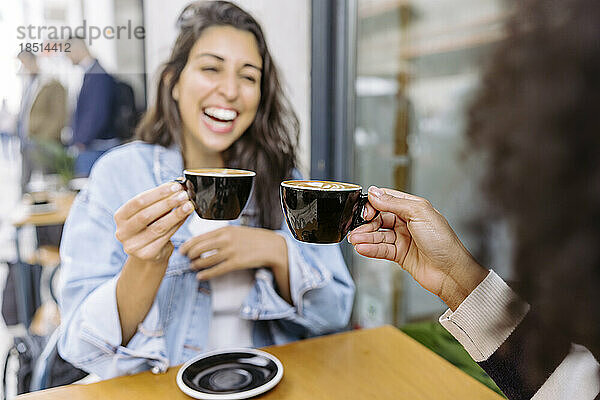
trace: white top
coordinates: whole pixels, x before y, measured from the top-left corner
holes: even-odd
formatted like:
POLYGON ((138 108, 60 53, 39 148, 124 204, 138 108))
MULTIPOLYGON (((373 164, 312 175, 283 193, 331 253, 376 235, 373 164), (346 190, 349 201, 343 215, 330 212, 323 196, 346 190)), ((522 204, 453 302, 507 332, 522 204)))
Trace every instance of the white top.
MULTIPOLYGON (((459 306, 454 312, 448 310, 440 317, 439 321, 463 346, 469 353, 474 360, 478 362, 487 360, 502 344, 510 335, 523 319, 529 310, 529 305, 523 302, 513 311, 509 306, 512 301, 519 298, 495 272, 490 271, 488 275, 480 284, 459 306)), ((574 344, 567 356, 535 394, 532 400, 569 400, 573 399, 584 400, 593 400, 600 392, 600 365, 589 351, 585 347, 574 344)))
MULTIPOLYGON (((213 314, 210 324, 207 351, 233 347, 252 347, 252 321, 240 318, 240 309, 254 282, 254 275, 253 270, 247 269, 228 273, 210 280, 212 307, 213 314)), ((202 219, 194 213, 189 225, 190 232, 195 236, 227 226, 228 221, 208 220, 202 219)), ((207 252, 203 256, 207 256, 213 253, 207 252)))

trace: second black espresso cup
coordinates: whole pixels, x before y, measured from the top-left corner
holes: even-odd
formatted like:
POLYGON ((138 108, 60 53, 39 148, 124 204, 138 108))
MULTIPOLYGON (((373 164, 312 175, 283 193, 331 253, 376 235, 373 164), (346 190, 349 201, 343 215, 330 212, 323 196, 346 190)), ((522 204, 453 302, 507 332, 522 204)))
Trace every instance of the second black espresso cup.
POLYGON ((222 220, 230 220, 237 219, 245 206, 251 193, 255 172, 235 169, 212 168, 210 169, 192 169, 184 171, 184 177, 177 179, 185 188, 191 200, 194 204, 196 213, 203 219, 222 220))
POLYGON ((294 237, 298 240, 311 243, 337 243, 343 240, 349 231, 372 220, 367 221, 362 218, 362 211, 368 200, 368 195, 362 193, 361 186, 348 183, 307 180, 289 180, 281 183, 280 187, 281 201, 283 210, 287 224, 294 237))

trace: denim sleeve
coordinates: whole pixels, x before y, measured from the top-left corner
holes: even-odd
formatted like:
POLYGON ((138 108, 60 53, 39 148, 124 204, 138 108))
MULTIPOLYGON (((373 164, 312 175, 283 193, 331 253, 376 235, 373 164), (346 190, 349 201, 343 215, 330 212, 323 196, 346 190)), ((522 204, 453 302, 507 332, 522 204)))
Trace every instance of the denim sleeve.
POLYGON ((303 328, 308 335, 319 335, 344 329, 348 324, 353 303, 355 287, 347 268, 338 245, 316 245, 301 243, 292 238, 287 228, 277 232, 286 239, 288 255, 290 291, 293 305, 289 304, 277 293, 272 272, 267 269, 260 269, 256 275, 256 282, 242 309, 242 316, 247 319, 260 320, 285 320, 303 328))
POLYGON ((82 191, 75 202, 65 226, 61 243, 61 283, 60 302, 62 323, 58 349, 62 357, 81 369, 97 375, 104 379, 137 372, 151 368, 155 372, 167 370, 168 361, 164 336, 160 328, 158 307, 155 300, 150 311, 127 346, 121 346, 121 331, 116 299, 116 286, 119 274, 126 258, 121 246, 114 236, 115 228, 112 213, 99 202, 92 200, 90 193, 98 190, 92 177, 89 190, 82 191))

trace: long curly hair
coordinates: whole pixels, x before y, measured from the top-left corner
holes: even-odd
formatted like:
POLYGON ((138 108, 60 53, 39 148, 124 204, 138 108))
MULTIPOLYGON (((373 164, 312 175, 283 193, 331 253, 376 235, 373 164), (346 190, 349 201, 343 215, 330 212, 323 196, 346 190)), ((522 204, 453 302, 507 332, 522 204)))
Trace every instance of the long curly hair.
POLYGON ((488 155, 489 165, 484 190, 500 215, 506 216, 514 232, 514 266, 517 290, 532 306, 539 318, 534 324, 527 326, 527 355, 523 357, 531 374, 542 373, 546 363, 564 356, 564 340, 584 345, 598 358, 600 354, 600 108, 600 2, 593 0, 522 0, 516 5, 517 11, 507 25, 507 38, 499 45, 483 77, 482 88, 472 108, 468 133, 473 145, 488 155))
POLYGON ((190 51, 205 29, 212 26, 229 26, 252 33, 255 37, 263 64, 261 84, 261 97, 257 113, 253 122, 244 134, 222 154, 226 167, 252 170, 256 172, 254 187, 253 201, 256 207, 258 225, 265 228, 279 229, 281 225, 281 208, 279 204, 279 185, 282 180, 289 179, 297 163, 296 148, 299 131, 299 122, 289 103, 283 94, 278 72, 268 49, 261 27, 251 15, 237 6, 225 1, 198 1, 190 4, 183 9, 177 21, 179 33, 169 58, 160 71, 157 94, 154 105, 145 115, 136 129, 136 137, 144 141, 168 147, 173 144, 179 145, 183 154, 182 120, 176 103, 172 96, 172 90, 187 62, 190 51))

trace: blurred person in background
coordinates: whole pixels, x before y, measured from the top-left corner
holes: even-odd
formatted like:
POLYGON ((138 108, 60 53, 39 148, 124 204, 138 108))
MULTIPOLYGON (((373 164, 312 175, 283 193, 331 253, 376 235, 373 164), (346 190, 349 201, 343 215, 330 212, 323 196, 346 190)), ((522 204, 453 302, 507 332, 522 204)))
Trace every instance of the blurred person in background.
MULTIPOLYGON (((508 25, 508 35, 497 51, 483 80, 482 89, 472 108, 468 133, 475 148, 482 150, 488 162, 485 190, 498 213, 511 223, 514 247, 513 266, 516 280, 515 293, 492 271, 478 264, 461 242, 443 216, 425 199, 390 189, 369 188, 369 202, 382 213, 375 221, 352 232, 348 239, 360 255, 394 261, 410 273, 421 286, 440 297, 450 308, 440 319, 441 324, 456 338, 510 399, 595 399, 600 392, 600 240, 600 42, 600 3, 594 0, 529 0, 518 3, 517 12, 508 25)), ((366 218, 375 214, 369 207, 366 218)))
POLYGON ((55 173, 51 160, 44 156, 44 149, 50 146, 62 145, 61 140, 61 131, 66 124, 67 114, 67 94, 65 88, 56 80, 44 76, 37 62, 37 57, 32 52, 22 51, 17 57, 21 63, 24 73, 25 83, 17 120, 17 132, 22 144, 22 168, 21 183, 24 192, 30 179, 32 170, 38 170, 42 173, 55 173))
POLYGON ((16 115, 15 115, 9 111, 6 98, 3 98, 0 108, 0 135, 6 138, 16 136, 16 115))
POLYGON ((261 28, 253 17, 232 3, 220 1, 190 3, 178 18, 179 33, 169 58, 160 71, 155 103, 138 126, 136 141, 112 150, 100 158, 92 170, 88 186, 77 196, 66 224, 61 245, 62 291, 61 299, 62 335, 58 343, 61 355, 76 366, 106 379, 147 369, 158 372, 210 350, 232 347, 260 347, 342 330, 348 325, 355 290, 338 245, 311 245, 295 241, 284 222, 279 200, 280 181, 299 176, 296 166, 296 151, 299 123, 282 90, 278 72, 269 51, 261 28), (256 172, 253 193, 240 219, 233 221, 200 220, 181 185, 172 181, 186 169, 235 167, 256 172))
POLYGON ((71 45, 70 51, 65 53, 72 63, 83 68, 85 72, 83 80, 72 119, 73 136, 71 143, 77 150, 78 154, 75 163, 75 175, 80 176, 88 176, 95 161, 106 151, 120 144, 114 125, 114 107, 116 88, 116 83, 113 77, 105 71, 97 59, 92 56, 83 38, 73 37, 67 42, 71 45))

